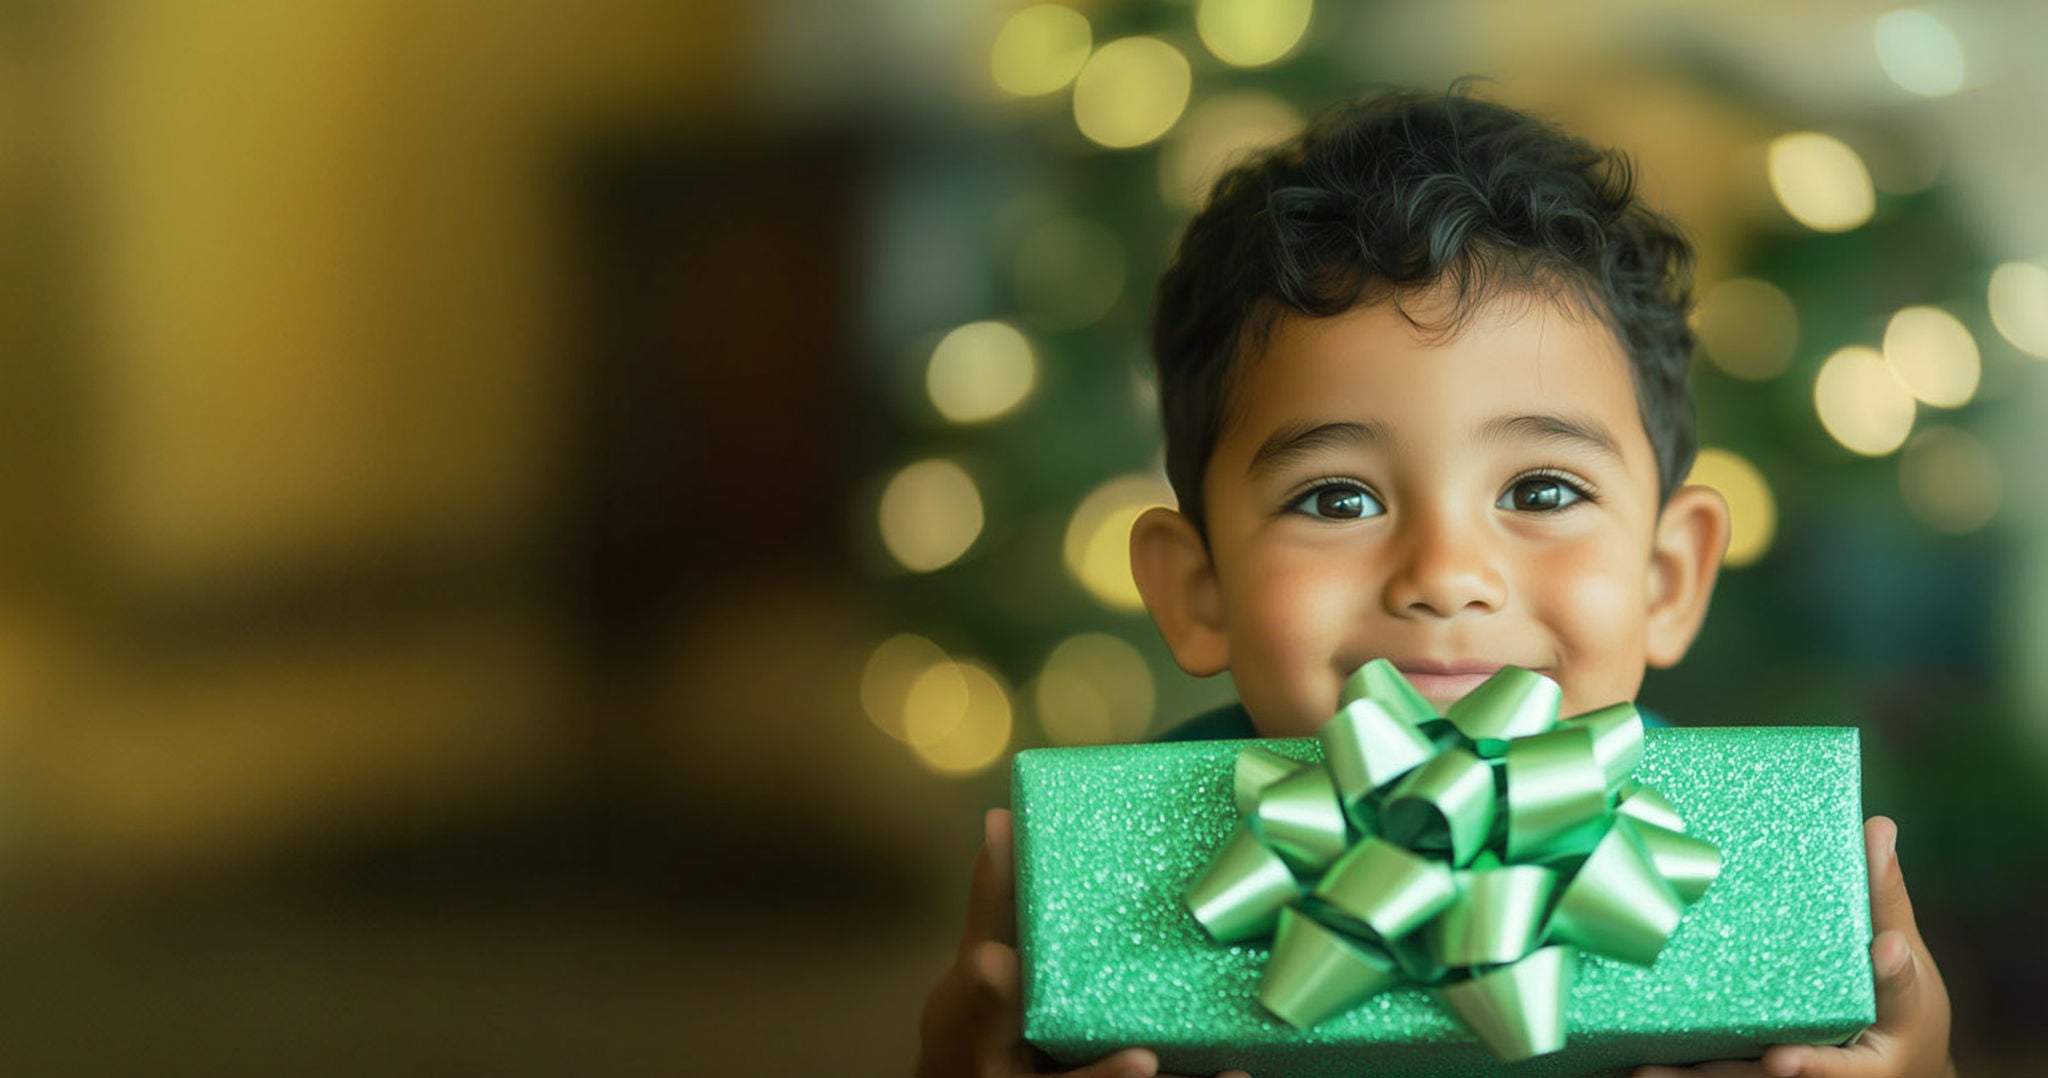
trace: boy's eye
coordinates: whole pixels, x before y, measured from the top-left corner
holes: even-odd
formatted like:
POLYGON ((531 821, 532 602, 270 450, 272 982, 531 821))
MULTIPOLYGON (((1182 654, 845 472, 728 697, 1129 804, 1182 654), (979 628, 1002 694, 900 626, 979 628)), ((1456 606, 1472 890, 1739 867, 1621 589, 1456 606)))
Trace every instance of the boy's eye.
POLYGON ((1384 514, 1384 508, 1370 492, 1354 484, 1329 483, 1319 486, 1309 491, 1296 501, 1290 508, 1310 516, 1325 519, 1347 520, 1368 518, 1384 514))
POLYGON ((1529 512, 1548 512, 1565 508, 1585 498, 1585 494, 1566 481, 1551 477, 1537 476, 1523 479, 1515 482, 1496 504, 1498 508, 1529 512))

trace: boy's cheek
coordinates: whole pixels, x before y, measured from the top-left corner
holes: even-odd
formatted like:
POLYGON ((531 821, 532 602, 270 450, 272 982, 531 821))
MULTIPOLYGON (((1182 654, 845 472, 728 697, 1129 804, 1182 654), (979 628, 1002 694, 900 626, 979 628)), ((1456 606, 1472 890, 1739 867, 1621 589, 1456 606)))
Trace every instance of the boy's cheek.
POLYGON ((1633 698, 1642 681, 1647 613, 1645 581, 1610 569, 1597 572, 1581 570, 1560 572, 1548 578, 1534 604, 1556 640, 1561 662, 1560 678, 1571 710, 1577 712, 1633 698))
POLYGON ((1252 714, 1263 736, 1305 736, 1313 733, 1334 710, 1343 677, 1335 668, 1365 620, 1358 576, 1302 567, 1290 572, 1274 564, 1268 573, 1246 577, 1232 603, 1233 613, 1228 624, 1231 671, 1241 699, 1252 714))

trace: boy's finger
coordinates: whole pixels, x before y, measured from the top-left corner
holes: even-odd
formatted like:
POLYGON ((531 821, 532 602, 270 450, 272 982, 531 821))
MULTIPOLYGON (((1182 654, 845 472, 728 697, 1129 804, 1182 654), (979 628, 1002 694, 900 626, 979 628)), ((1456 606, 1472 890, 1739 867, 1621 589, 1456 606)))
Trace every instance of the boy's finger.
POLYGON ((927 999, 920 1030, 920 1078, 1008 1073, 1019 1042, 1018 961, 1014 950, 1004 945, 985 941, 964 948, 927 999))
POLYGON ((1125 1049, 1066 1074, 1066 1078, 1158 1078, 1158 1062, 1156 1056, 1147 1049, 1125 1049))
POLYGON ((1012 820, 1009 810, 991 808, 985 816, 984 844, 975 864, 968 913, 962 943, 963 953, 983 941, 1015 944, 1014 882, 1012 876, 1012 820))
POLYGON ((1871 948, 1873 967, 1876 974, 1876 1032, 1893 1030, 1907 1023, 1915 1008, 1915 994, 1918 982, 1917 959, 1905 933, 1895 929, 1880 931, 1871 948))
POLYGON ((972 1050, 979 1061, 975 1074, 1004 1074, 1031 1069, 1025 1061, 1030 1053, 1021 1040, 1019 958, 1014 948, 992 941, 983 941, 964 950, 958 968, 967 988, 967 1008, 975 1044, 972 1050))
POLYGON ((1887 817, 1877 816, 1866 822, 1865 833, 1873 925, 1873 931, 1877 933, 1895 929, 1906 933, 1910 939, 1918 939, 1917 925, 1896 854, 1897 825, 1887 817))
POLYGON ((1764 1056, 1765 1073, 1773 1078, 1890 1078, 1900 1073, 1900 1063, 1860 1042, 1845 1049, 1805 1045, 1772 1047, 1764 1056))
POLYGON ((1916 1009, 1917 958, 1904 932, 1892 929, 1880 932, 1871 949, 1873 968, 1876 975, 1876 1023, 1847 1047, 1837 1048, 1807 1045, 1783 1045, 1770 1047, 1760 1061, 1766 1074, 1776 1078, 1877 1078, 1897 1072, 1902 1063, 1896 1058, 1896 1041, 1904 1027, 1910 1025, 1916 1009))
POLYGON ((1674 1066, 1649 1066, 1639 1068, 1632 1073, 1631 1078, 1765 1078, 1765 1074, 1757 1061, 1741 1060, 1729 1060, 1682 1067, 1674 1066))
POLYGON ((975 994, 1008 1016, 1014 1016, 1021 993, 1018 955, 1013 947, 992 941, 983 941, 969 951, 965 960, 965 970, 975 994))

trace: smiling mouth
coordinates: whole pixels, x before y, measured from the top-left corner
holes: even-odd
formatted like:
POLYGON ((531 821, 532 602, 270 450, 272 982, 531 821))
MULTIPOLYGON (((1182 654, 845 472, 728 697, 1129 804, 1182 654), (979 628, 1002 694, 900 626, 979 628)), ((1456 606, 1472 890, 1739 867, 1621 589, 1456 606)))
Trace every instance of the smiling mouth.
MULTIPOLYGON (((1394 665, 1417 691, 1442 711, 1481 685, 1501 669, 1505 664, 1478 662, 1441 663, 1419 660, 1395 660, 1394 665)), ((1537 672, 1548 674, 1545 669, 1530 667, 1537 672)))

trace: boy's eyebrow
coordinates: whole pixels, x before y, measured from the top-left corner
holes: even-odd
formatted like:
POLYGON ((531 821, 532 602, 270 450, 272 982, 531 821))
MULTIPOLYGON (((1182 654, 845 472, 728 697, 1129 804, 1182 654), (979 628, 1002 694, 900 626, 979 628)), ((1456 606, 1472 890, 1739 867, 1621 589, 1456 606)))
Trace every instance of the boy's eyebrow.
MULTIPOLYGON (((1377 420, 1318 423, 1298 422, 1282 426, 1265 439, 1252 456, 1247 473, 1252 479, 1279 470, 1304 457, 1322 450, 1388 444, 1394 440, 1391 430, 1377 420)), ((1620 461, 1623 455, 1611 434, 1598 421, 1552 414, 1529 414, 1497 417, 1484 422, 1476 431, 1479 440, 1493 442, 1521 439, 1550 443, 1575 443, 1594 449, 1620 461)))
POLYGON ((1288 424, 1273 432, 1254 453, 1248 467, 1248 475, 1253 478, 1282 469, 1303 457, 1325 449, 1367 446, 1392 441, 1391 433, 1382 422, 1376 420, 1331 422, 1313 425, 1306 422, 1288 424))
POLYGON ((1492 442, 1525 439, 1548 443, 1577 443, 1604 453, 1619 462, 1622 458, 1618 444, 1605 427, 1595 420, 1551 414, 1528 414, 1496 417, 1482 424, 1477 431, 1480 440, 1492 442))

